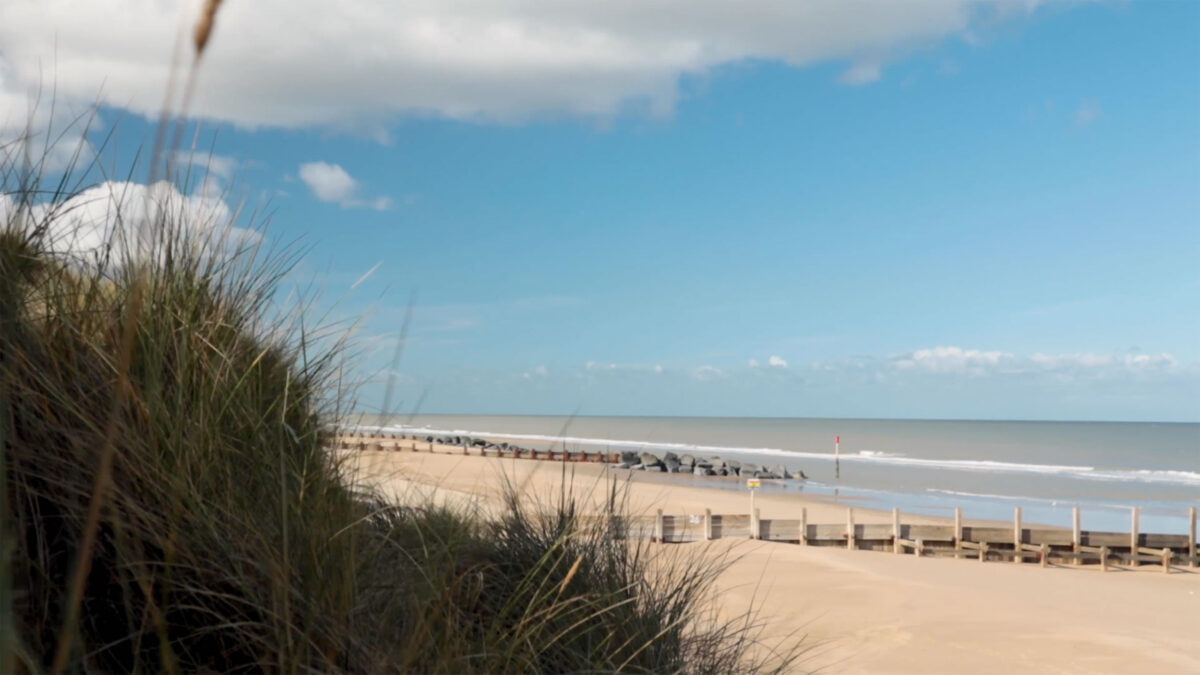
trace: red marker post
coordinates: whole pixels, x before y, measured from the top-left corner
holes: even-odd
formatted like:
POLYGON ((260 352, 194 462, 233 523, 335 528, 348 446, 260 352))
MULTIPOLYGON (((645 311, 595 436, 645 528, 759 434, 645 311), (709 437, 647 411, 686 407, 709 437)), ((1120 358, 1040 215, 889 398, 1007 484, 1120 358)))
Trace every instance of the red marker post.
POLYGON ((835 478, 840 480, 840 434, 835 437, 835 478))

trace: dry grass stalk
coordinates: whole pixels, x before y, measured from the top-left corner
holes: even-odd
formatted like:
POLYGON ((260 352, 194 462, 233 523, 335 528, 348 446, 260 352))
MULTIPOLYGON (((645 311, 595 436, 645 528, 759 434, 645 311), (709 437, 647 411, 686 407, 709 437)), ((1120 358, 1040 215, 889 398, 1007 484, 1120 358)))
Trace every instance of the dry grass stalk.
POLYGON ((215 21, 216 16, 219 10, 222 0, 207 0, 203 8, 199 19, 194 30, 193 37, 197 60, 201 57, 211 36, 215 21))

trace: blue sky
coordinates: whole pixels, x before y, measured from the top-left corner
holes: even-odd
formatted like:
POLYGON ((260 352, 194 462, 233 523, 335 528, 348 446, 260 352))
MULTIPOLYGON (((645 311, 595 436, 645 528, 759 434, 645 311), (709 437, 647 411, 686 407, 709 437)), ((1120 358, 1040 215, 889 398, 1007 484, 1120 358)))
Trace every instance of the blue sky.
MULTIPOLYGON (((416 294, 412 326, 398 373, 398 406, 427 412, 1155 420, 1200 421, 1200 4, 1187 2, 1027 4, 946 2, 948 10, 908 11, 899 22, 863 7, 815 34, 804 16, 750 21, 727 34, 706 24, 683 36, 670 34, 671 3, 660 18, 630 12, 629 23, 589 24, 590 14, 561 19, 605 46, 614 41, 621 66, 610 73, 571 51, 545 53, 523 31, 486 63, 457 56, 427 70, 421 49, 354 60, 340 72, 262 66, 263 82, 301 82, 226 95, 248 76, 222 59, 273 61, 271 49, 223 55, 221 38, 236 44, 243 16, 225 15, 198 85, 199 145, 218 154, 213 184, 228 190, 225 199, 271 208, 270 241, 300 241, 311 250, 289 281, 318 284, 335 317, 364 317, 357 339, 361 407, 376 408, 409 298, 416 294)), ((118 164, 151 136, 147 97, 118 74, 106 88, 103 122, 120 121, 118 164)), ((37 49, 0 30, 12 85, 37 49)), ((59 77, 82 93, 87 78, 74 79, 70 27, 60 37, 59 77)), ((487 26, 526 25, 499 6, 487 26)), ((494 45, 456 44, 467 56, 494 45)))

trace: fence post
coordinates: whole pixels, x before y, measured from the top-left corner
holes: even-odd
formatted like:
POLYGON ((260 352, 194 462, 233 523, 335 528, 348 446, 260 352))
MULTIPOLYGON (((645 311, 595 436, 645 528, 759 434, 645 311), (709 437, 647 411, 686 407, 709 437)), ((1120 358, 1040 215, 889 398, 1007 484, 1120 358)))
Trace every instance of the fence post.
POLYGON ((751 527, 751 537, 754 539, 759 539, 761 535, 760 530, 760 509, 756 507, 753 509, 751 527))
POLYGON ((1139 543, 1139 507, 1132 507, 1131 512, 1131 550, 1130 567, 1139 567, 1138 553, 1139 543))
POLYGON ((853 508, 847 508, 847 546, 848 550, 855 550, 855 527, 853 513, 853 508))
POLYGON ((918 557, 923 556, 924 552, 924 544, 923 539, 915 539, 914 555, 918 557))
POLYGON ((1162 552, 1162 559, 1163 569, 1164 573, 1170 573, 1170 565, 1172 557, 1172 552, 1170 548, 1163 547, 1162 552))
POLYGON ((954 535, 955 559, 958 559, 962 548, 962 515, 961 508, 955 506, 954 513, 955 520, 954 525, 954 535))
POLYGON ((1099 556, 1100 554, 1100 564, 1102 573, 1108 571, 1108 546, 1101 546, 1099 556))
POLYGON ((1047 567, 1048 562, 1049 548, 1048 544, 1042 543, 1040 547, 1040 566, 1044 568, 1047 567))
POLYGON ((712 516, 712 512, 710 508, 705 508, 704 537, 706 541, 712 540, 713 536, 712 516))
POLYGON ((987 542, 979 542, 979 548, 978 559, 981 563, 986 561, 988 546, 987 542))
POLYGON ((1074 565, 1082 565, 1082 560, 1080 554, 1082 549, 1081 534, 1081 528, 1080 511, 1079 507, 1073 507, 1072 512, 1072 524, 1073 530, 1072 545, 1072 549, 1075 556, 1072 563, 1074 565))
POLYGON ((801 508, 800 529, 800 545, 808 545, 807 528, 807 508, 801 508))
POLYGON ((662 509, 658 509, 656 513, 655 532, 655 538, 659 544, 663 543, 664 531, 664 518, 662 509))
POLYGON ((1194 569, 1197 565, 1196 543, 1197 537, 1197 511, 1196 507, 1190 507, 1189 512, 1189 540, 1188 545, 1189 567, 1194 569))
POLYGON ((1014 540, 1014 562, 1018 564, 1023 562, 1021 554, 1022 529, 1021 524, 1021 507, 1015 507, 1014 514, 1013 536, 1014 540))
POLYGON ((901 546, 900 541, 901 537, 900 514, 898 508, 894 507, 892 511, 893 521, 893 554, 901 554, 901 546))

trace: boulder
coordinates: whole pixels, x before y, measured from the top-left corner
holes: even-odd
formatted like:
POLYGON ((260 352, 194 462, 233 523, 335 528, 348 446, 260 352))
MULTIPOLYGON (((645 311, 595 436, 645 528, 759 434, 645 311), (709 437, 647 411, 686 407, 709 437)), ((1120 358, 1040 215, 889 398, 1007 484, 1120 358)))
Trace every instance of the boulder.
POLYGON ((650 472, 666 472, 667 470, 665 466, 660 462, 652 465, 643 465, 643 470, 650 472))
POLYGON ((808 478, 802 470, 801 470, 796 473, 794 477, 804 480, 808 478))
POLYGON ((772 465, 769 470, 779 478, 782 479, 790 479, 791 476, 784 465, 772 465))
POLYGON ((714 471, 710 467, 699 464, 697 464, 693 470, 694 475, 705 476, 710 476, 714 475, 714 471))
POLYGON ((680 457, 680 462, 681 466, 694 467, 696 463, 695 457, 689 454, 685 454, 680 457))
POLYGON ((730 475, 737 475, 740 470, 741 466, 741 462, 737 460, 726 460, 726 466, 730 473, 730 475))
POLYGON ((631 465, 640 463, 640 458, 638 453, 630 451, 622 451, 620 454, 620 459, 621 463, 628 463, 631 465))
POLYGON ((663 462, 668 472, 676 473, 680 472, 681 464, 678 457, 668 455, 663 462))
POLYGON ((639 457, 642 464, 648 466, 661 466, 662 463, 658 456, 652 453, 642 452, 639 457))
POLYGON ((741 464, 739 475, 747 477, 754 477, 756 473, 761 469, 757 464, 746 462, 741 464))
POLYGON ((664 454, 663 459, 664 463, 672 461, 679 463, 680 459, 678 455, 669 451, 664 454))
POLYGON ((761 479, 773 479, 778 477, 770 471, 759 470, 754 473, 753 477, 761 479))

